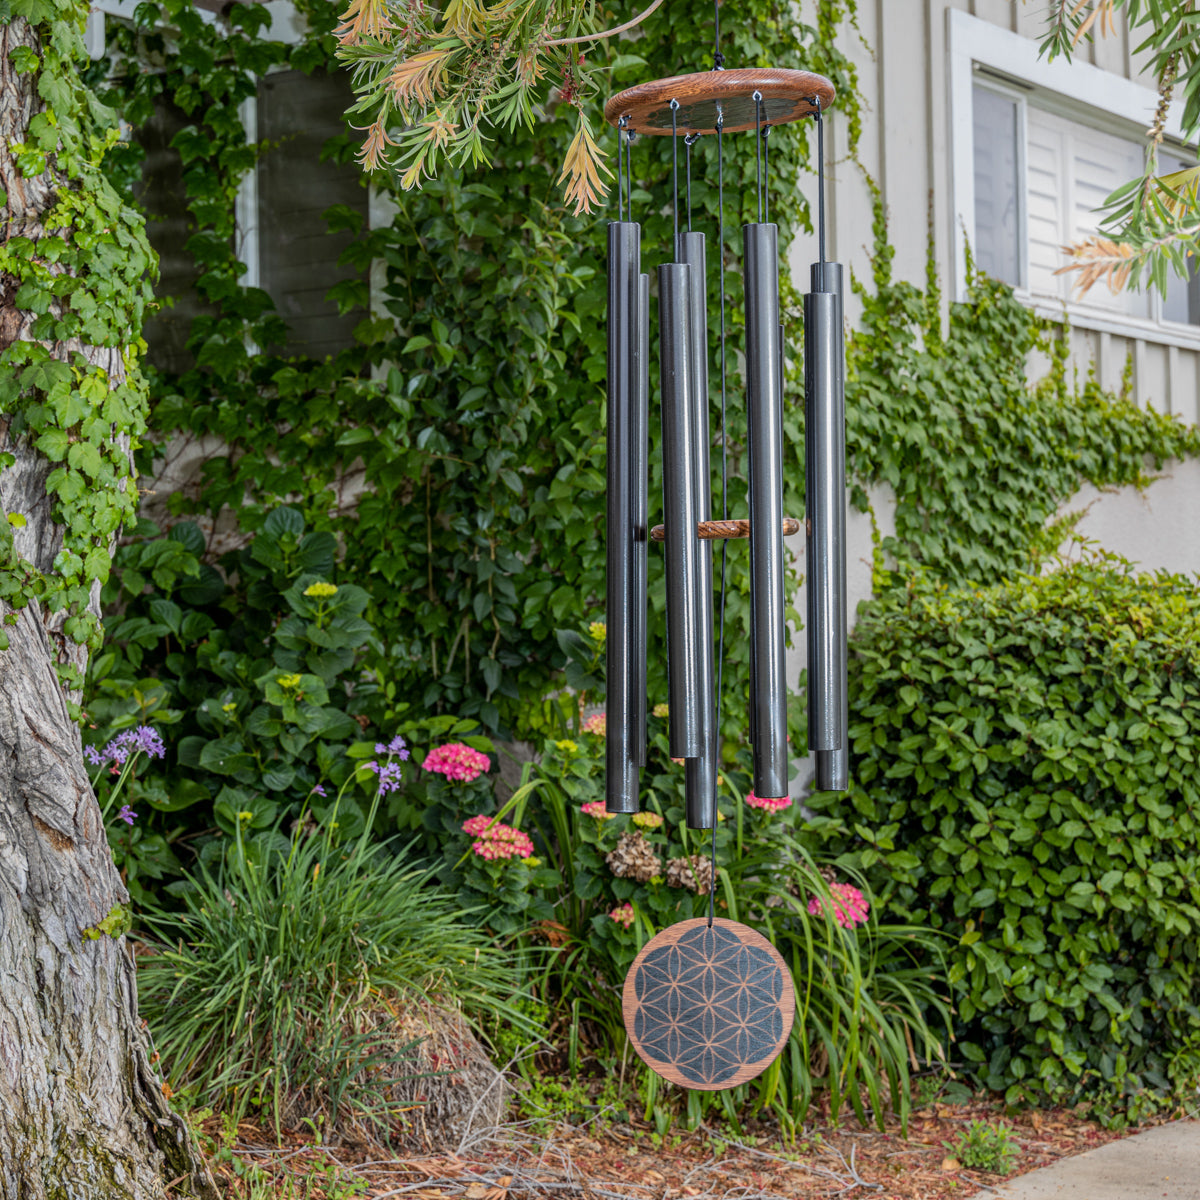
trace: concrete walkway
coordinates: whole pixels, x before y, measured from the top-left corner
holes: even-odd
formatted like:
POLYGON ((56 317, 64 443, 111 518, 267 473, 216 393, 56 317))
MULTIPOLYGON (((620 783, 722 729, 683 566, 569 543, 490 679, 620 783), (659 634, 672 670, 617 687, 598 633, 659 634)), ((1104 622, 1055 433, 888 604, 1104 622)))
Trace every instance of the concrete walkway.
POLYGON ((1035 1170, 995 1189, 977 1193, 971 1200, 1165 1200, 1200 1200, 1200 1121, 1180 1121, 1112 1142, 1094 1150, 1061 1160, 1051 1166, 1035 1170))

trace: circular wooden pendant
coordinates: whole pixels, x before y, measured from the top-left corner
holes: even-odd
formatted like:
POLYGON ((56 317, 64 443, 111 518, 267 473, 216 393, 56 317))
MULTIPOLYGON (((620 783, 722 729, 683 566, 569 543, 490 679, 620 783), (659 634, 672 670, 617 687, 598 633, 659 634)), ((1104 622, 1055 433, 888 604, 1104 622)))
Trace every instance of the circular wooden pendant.
POLYGON ((706 917, 676 923, 655 936, 638 954, 626 977, 623 990, 623 1013, 627 1034, 641 1058, 659 1075, 687 1089, 713 1091, 736 1086, 761 1074, 781 1052, 791 1032, 795 1007, 793 978, 780 954, 764 936, 740 923, 717 917, 710 928, 706 917))
POLYGON ((759 112, 753 97, 755 90, 762 95, 762 122, 771 125, 785 124, 813 114, 815 99, 823 112, 833 102, 836 93, 832 83, 822 76, 798 70, 753 68, 702 72, 646 82, 614 95, 605 106, 605 119, 614 126, 627 117, 626 128, 640 134, 670 135, 673 129, 671 100, 677 100, 680 106, 675 112, 674 127, 678 134, 712 134, 717 131, 718 107, 726 133, 755 129, 759 112))

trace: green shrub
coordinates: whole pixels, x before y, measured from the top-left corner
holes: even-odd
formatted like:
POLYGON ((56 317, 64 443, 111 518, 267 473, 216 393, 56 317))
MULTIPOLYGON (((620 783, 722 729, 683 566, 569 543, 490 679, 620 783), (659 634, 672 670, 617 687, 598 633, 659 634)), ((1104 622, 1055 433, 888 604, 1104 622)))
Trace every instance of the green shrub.
MULTIPOLYGON (((223 556, 218 569, 201 561, 206 542, 197 525, 181 521, 165 537, 148 521, 140 522, 122 548, 105 594, 105 648, 90 664, 85 702, 90 728, 84 739, 93 751, 118 733, 142 725, 154 726, 166 743, 165 761, 130 772, 120 798, 138 814, 134 826, 114 825, 112 847, 132 893, 139 903, 163 886, 179 890, 185 861, 212 867, 240 837, 240 852, 257 861, 287 844, 276 827, 306 810, 319 822, 327 817, 331 797, 353 778, 358 782, 340 801, 338 837, 357 837, 377 780, 361 766, 375 756, 373 729, 386 729, 385 741, 401 732, 419 763, 426 748, 440 740, 468 741, 483 752, 492 751, 491 741, 477 736, 478 722, 450 716, 413 716, 409 705, 388 701, 383 673, 364 671, 363 660, 377 632, 364 616, 369 596, 334 565, 335 540, 330 533, 309 530, 297 509, 275 509, 246 547, 223 556)), ((390 832, 409 834, 422 829, 411 799, 420 797, 420 811, 438 802, 440 783, 415 771, 408 806, 392 805, 390 832)), ((114 782, 102 766, 94 782, 104 804, 114 782)))
POLYGON ((951 934, 951 980, 958 994, 959 1047, 987 1085, 1015 1100, 1098 1098, 1106 1111, 1134 1111, 1152 1095, 1166 1095, 1196 1069, 1189 1049, 1200 1036, 1198 976, 1200 774, 1196 764, 1200 718, 1200 596, 1195 581, 1171 575, 1138 576, 1121 560, 1097 556, 1038 578, 1023 577, 987 590, 955 590, 914 579, 904 602, 872 606, 857 628, 852 659, 854 788, 848 795, 816 797, 823 837, 845 865, 860 869, 901 919, 951 934))
POLYGON ((386 1139, 401 1105, 394 1089, 415 1071, 410 1059, 414 1044, 398 1033, 396 1016, 407 1002, 425 1000, 464 1010, 469 1017, 514 1023, 529 1032, 529 1024, 513 1002, 519 986, 511 955, 460 913, 453 897, 437 889, 403 851, 372 843, 367 832, 348 846, 299 827, 282 853, 259 863, 243 853, 243 839, 234 838, 235 852, 183 894, 183 912, 143 915, 155 941, 138 958, 140 1008, 153 1030, 167 1078, 175 1089, 187 1088, 193 1102, 238 1118, 254 1108, 280 1128, 306 1119, 330 1129, 364 1128, 386 1139))

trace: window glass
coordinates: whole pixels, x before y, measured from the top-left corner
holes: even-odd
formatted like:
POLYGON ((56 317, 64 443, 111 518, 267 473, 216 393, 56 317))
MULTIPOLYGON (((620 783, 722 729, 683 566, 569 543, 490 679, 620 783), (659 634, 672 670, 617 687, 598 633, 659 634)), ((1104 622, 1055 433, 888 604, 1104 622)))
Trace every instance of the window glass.
POLYGON ((1015 286, 1021 283, 1020 261, 1018 153, 1019 114, 1017 100, 976 85, 973 97, 974 151, 975 233, 974 255, 977 266, 988 275, 1015 286))
POLYGON ((330 235, 323 213, 333 205, 348 205, 366 216, 368 195, 358 167, 320 158, 327 139, 348 132, 343 115, 354 99, 347 75, 287 71, 264 76, 258 90, 258 137, 266 144, 258 165, 258 232, 260 281, 290 329, 290 339, 282 352, 320 358, 351 345, 353 328, 365 315, 360 311, 339 317, 336 305, 325 297, 335 283, 358 274, 353 268, 338 266, 338 257, 353 240, 348 230, 330 235))
MULTIPOLYGON (((1189 278, 1184 279, 1172 272, 1169 276, 1166 296, 1163 302, 1162 314, 1164 320, 1186 324, 1200 325, 1200 275, 1194 258, 1189 261, 1192 267, 1189 278)), ((1158 157, 1158 175, 1164 175, 1195 165, 1171 153, 1160 150, 1158 157)))
POLYGON ((148 238, 159 259, 159 278, 154 293, 163 306, 143 324, 143 335, 148 345, 147 360, 154 368, 178 374, 195 364, 185 345, 195 316, 211 311, 194 288, 199 273, 192 255, 184 248, 195 226, 187 206, 181 157, 170 141, 193 120, 166 98, 158 97, 152 118, 132 134, 145 153, 140 180, 133 194, 146 213, 148 238))

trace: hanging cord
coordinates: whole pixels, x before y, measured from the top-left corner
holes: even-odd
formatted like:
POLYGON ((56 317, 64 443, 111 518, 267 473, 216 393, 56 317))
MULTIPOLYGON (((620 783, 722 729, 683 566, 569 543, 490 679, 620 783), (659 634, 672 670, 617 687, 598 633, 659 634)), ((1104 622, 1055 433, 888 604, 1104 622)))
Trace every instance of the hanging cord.
POLYGON ((756 137, 755 141, 756 157, 756 197, 758 222, 763 223, 763 194, 762 141, 761 137, 762 115, 762 93, 756 90, 752 97, 755 103, 756 137))
POLYGON ((764 177, 763 190, 763 219, 768 224, 770 220, 769 211, 769 188, 770 184, 769 165, 769 137, 771 130, 771 126, 767 124, 762 127, 761 134, 761 139, 763 150, 763 173, 764 177))
POLYGON ((823 117, 820 101, 817 97, 810 97, 809 102, 814 108, 814 119, 817 127, 818 187, 818 240, 819 262, 823 264, 826 260, 825 225, 825 193, 824 160, 823 117))
MULTIPOLYGON (((725 289, 724 284, 723 189, 723 110, 718 101, 716 126, 718 167, 718 231, 717 256, 720 308, 720 347, 721 355, 720 422, 721 442, 722 518, 728 520, 728 461, 726 427, 726 398, 727 394, 725 289)), ((716 729, 718 744, 720 739, 723 672, 728 539, 722 539, 721 570, 721 593, 717 658, 716 729)), ((719 803, 717 812, 714 816, 711 845, 708 926, 712 927, 715 911, 715 893, 717 877, 717 828, 719 821, 719 803)))
POLYGON ((686 185, 687 207, 687 232, 692 233, 692 206, 691 183, 691 148, 699 138, 699 134, 694 133, 685 136, 684 141, 686 149, 686 185))
POLYGON ((673 194, 673 220, 674 226, 673 261, 677 261, 678 255, 679 211, 678 167, 677 113, 680 106, 676 99, 672 99, 670 103, 672 123, 672 172, 673 194))
POLYGON ((720 0, 714 0, 714 70, 724 70, 725 57, 720 50, 720 0))
MULTIPOLYGON (((622 147, 625 140, 624 131, 628 121, 628 116, 622 116, 618 124, 617 134, 618 138, 618 168, 617 172, 618 190, 618 219, 623 222, 626 218, 624 205, 625 195, 625 178, 623 166, 623 154, 622 147)), ((631 209, 631 197, 630 199, 630 211, 631 209)))

